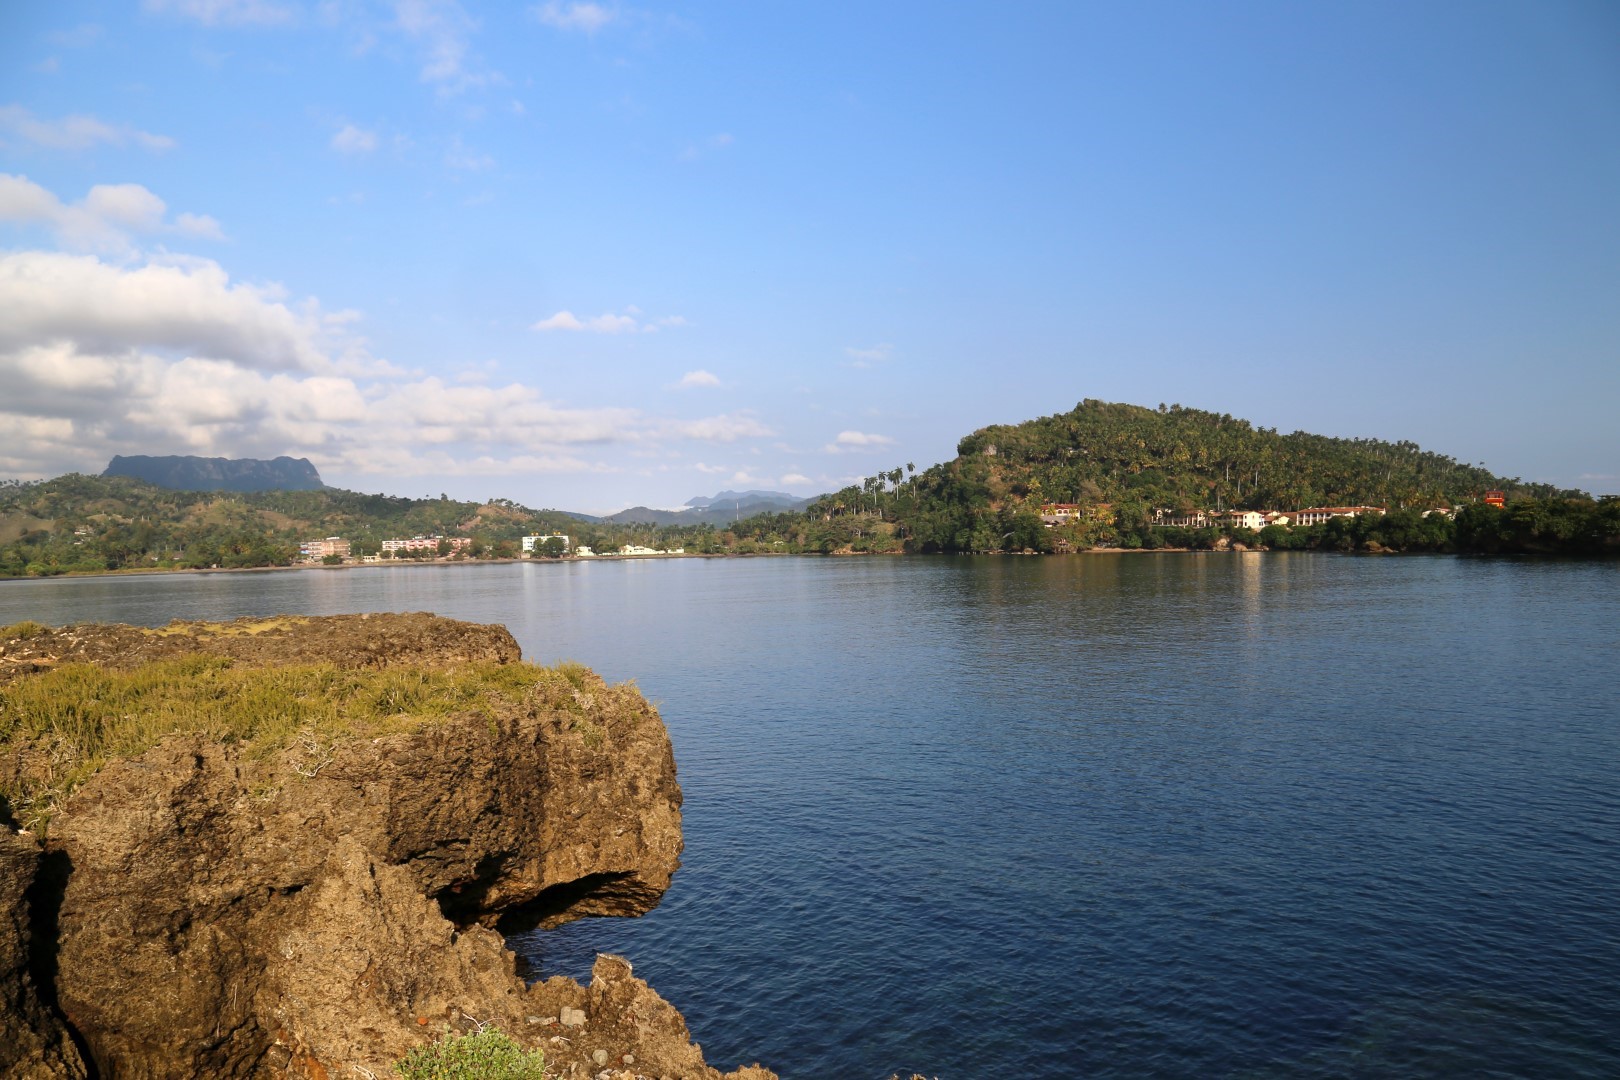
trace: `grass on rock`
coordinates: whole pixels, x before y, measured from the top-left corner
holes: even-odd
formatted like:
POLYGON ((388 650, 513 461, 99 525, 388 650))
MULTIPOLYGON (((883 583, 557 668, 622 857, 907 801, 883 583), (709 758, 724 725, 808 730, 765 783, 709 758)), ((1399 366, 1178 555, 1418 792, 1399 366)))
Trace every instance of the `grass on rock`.
MULTIPOLYGON (((324 664, 259 667, 201 653, 118 671, 76 662, 0 684, 0 813, 8 810, 27 828, 40 829, 69 796, 110 761, 139 755, 172 733, 198 735, 239 747, 248 756, 263 758, 287 748, 304 750, 306 762, 345 739, 415 731, 453 716, 493 716, 514 707, 574 714, 570 725, 594 744, 608 719, 639 715, 644 702, 632 683, 608 687, 582 665, 470 664, 447 670, 405 666, 353 670, 324 664)), ((294 763, 291 770, 310 777, 319 769, 294 763)))

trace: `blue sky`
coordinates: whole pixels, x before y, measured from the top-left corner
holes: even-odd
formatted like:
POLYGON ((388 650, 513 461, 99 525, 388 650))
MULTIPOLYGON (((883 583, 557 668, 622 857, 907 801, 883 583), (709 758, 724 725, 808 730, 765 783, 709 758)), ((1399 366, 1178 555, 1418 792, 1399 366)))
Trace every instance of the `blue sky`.
POLYGON ((449 0, 148 0, 144 3, 9 3, 0 9, 0 386, 0 476, 100 470, 114 452, 311 457, 329 483, 369 491, 493 498, 585 511, 674 504, 730 486, 817 493, 875 470, 946 460, 971 429, 1066 410, 1083 398, 1204 407, 1286 430, 1410 440, 1505 474, 1620 493, 1620 9, 1609 3, 1097 4, 472 3, 449 0))

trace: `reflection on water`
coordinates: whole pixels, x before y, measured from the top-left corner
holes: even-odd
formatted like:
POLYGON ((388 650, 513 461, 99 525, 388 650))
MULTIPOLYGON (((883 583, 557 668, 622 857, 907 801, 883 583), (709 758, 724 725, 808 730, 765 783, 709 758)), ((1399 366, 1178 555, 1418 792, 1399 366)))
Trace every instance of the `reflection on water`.
POLYGON ((1155 1076, 1620 1075, 1620 788, 1620 725, 1612 697, 1620 646, 1620 567, 1598 564, 1308 555, 1145 554, 1062 558, 765 559, 436 568, 0 583, 0 620, 112 618, 145 623, 294 611, 426 610, 509 625, 532 660, 579 659, 613 679, 635 678, 670 724, 686 800, 686 862, 661 908, 639 920, 591 920, 514 941, 539 971, 584 975, 596 950, 620 952, 684 1012, 714 1063, 761 1059, 790 1076, 1155 1076))

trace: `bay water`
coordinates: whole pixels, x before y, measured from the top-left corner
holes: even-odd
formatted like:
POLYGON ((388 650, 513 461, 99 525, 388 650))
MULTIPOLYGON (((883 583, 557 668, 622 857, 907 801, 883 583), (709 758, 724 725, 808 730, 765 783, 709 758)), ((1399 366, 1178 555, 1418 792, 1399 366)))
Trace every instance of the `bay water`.
POLYGON ((511 940, 534 974, 586 976, 596 951, 620 953, 684 1014, 711 1063, 723 1068, 758 1059, 787 1077, 1061 1077, 1618 1076, 1620 1061, 1620 564, 1424 557, 1167 553, 1057 557, 759 558, 383 567, 0 582, 0 621, 127 621, 417 610, 507 625, 532 661, 580 660, 613 681, 635 679, 669 724, 685 798, 685 861, 661 907, 639 920, 593 919, 511 940))

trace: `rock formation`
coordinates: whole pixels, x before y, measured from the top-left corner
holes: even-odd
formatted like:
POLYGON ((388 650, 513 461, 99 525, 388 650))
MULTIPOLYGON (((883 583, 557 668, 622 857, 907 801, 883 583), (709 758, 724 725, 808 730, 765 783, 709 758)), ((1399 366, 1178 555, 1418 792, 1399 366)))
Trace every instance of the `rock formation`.
POLYGON ((114 457, 101 475, 105 477, 129 477, 174 490, 250 492, 321 490, 324 486, 314 465, 306 458, 278 457, 272 460, 211 458, 192 456, 161 456, 131 455, 114 457))
MULTIPOLYGON (((86 1077, 86 1069, 65 1025, 43 999, 33 974, 35 935, 29 914, 40 858, 39 845, 31 838, 0 827, 0 1075, 25 1080, 49 1080, 86 1077)), ((39 958, 48 965, 48 954, 39 958)))
MULTIPOLYGON (((543 1048, 556 1076, 714 1077, 677 1013, 617 958, 599 958, 589 988, 560 977, 526 986, 500 932, 554 925, 585 915, 638 915, 657 904, 681 853, 679 798, 668 735, 656 713, 632 687, 610 687, 582 670, 573 674, 565 703, 530 696, 380 736, 295 740, 266 754, 197 734, 172 734, 138 755, 111 761, 66 800, 50 820, 44 844, 6 829, 0 839, 0 967, 6 999, 0 1026, 0 1073, 36 1077, 385 1077, 404 1052, 445 1032, 492 1022, 524 1045, 543 1048)), ((158 632, 126 627, 70 627, 0 644, 0 685, 76 659, 123 667, 190 652, 226 655, 247 666, 324 662, 350 667, 518 662, 518 648, 505 630, 425 616, 376 615, 174 626, 158 632)), ((24 750, 8 746, 0 785, 39 763, 24 750)), ((763 1079, 773 1074, 752 1066, 731 1075, 763 1079)))

